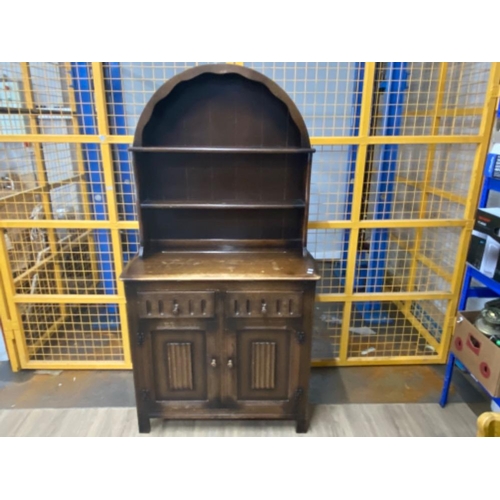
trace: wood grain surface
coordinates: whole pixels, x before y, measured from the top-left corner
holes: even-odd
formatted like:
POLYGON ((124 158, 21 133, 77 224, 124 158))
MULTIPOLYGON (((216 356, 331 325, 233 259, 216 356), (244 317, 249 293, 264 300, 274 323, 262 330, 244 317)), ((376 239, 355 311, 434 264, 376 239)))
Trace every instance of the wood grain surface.
POLYGON ((322 437, 362 436, 367 437, 434 437, 443 436, 472 437, 476 435, 476 417, 465 403, 453 403, 442 409, 436 404, 373 404, 319 405, 314 408, 310 429, 306 435, 295 434, 295 422, 273 421, 225 421, 221 420, 173 421, 152 420, 151 434, 143 435, 138 434, 136 412, 135 408, 96 408, 0 410, 0 436, 45 436, 49 437, 66 436, 98 437, 113 436, 141 436, 172 437, 176 436, 197 437, 293 437, 297 436, 322 437))

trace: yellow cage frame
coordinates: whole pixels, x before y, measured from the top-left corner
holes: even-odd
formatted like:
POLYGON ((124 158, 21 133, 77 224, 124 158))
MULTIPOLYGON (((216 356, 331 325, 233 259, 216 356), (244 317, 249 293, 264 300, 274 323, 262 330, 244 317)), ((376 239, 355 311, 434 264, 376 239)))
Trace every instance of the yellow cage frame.
MULTIPOLYGON (((346 274, 345 293, 317 295, 318 302, 344 302, 344 318, 350 318, 353 303, 359 301, 393 301, 408 320, 435 350, 436 356, 393 356, 349 359, 348 355, 349 321, 343 321, 340 340, 340 351, 338 359, 318 359, 313 361, 313 366, 379 365, 445 363, 447 355, 471 231, 480 190, 483 166, 487 154, 499 90, 500 63, 492 63, 483 107, 452 110, 455 116, 481 115, 478 135, 436 135, 440 121, 449 111, 441 107, 448 62, 440 63, 437 96, 433 111, 415 114, 432 119, 431 134, 417 136, 403 135, 390 137, 370 135, 370 113, 374 86, 375 66, 374 62, 365 64, 359 135, 353 136, 311 137, 311 143, 323 146, 358 145, 354 183, 351 220, 330 220, 309 222, 309 229, 350 229, 346 274), (411 251, 413 261, 410 279, 414 279, 416 263, 420 262, 451 283, 451 292, 427 292, 355 293, 354 289, 356 252, 360 230, 380 227, 391 228, 416 228, 416 239, 420 239, 423 228, 456 227, 461 229, 456 265, 451 273, 417 251, 411 251), (422 211, 426 195, 433 194, 465 205, 464 218, 422 220, 422 212, 420 219, 376 220, 362 220, 360 211, 368 146, 382 144, 424 144, 428 146, 426 174, 423 181, 418 182, 402 178, 397 181, 418 187, 423 192, 422 211), (471 144, 476 146, 468 199, 453 193, 438 191, 428 184, 435 147, 440 144, 471 144), (437 300, 448 299, 441 341, 437 341, 410 312, 410 300, 437 300)), ((129 340, 123 284, 117 279, 115 295, 21 294, 16 291, 4 238, 0 238, 0 312, 9 359, 13 370, 28 369, 129 369, 132 365, 129 350, 129 340), (117 304, 121 321, 124 357, 122 361, 76 361, 66 362, 30 360, 29 351, 34 347, 26 345, 18 305, 30 303, 60 303, 63 315, 65 304, 117 304)), ((102 62, 93 62, 92 68, 98 135, 69 134, 65 135, 35 133, 19 135, 2 135, 2 142, 33 143, 40 186, 31 191, 41 193, 46 210, 50 214, 49 199, 45 187, 47 183, 41 151, 41 143, 72 143, 77 145, 79 173, 83 174, 83 162, 79 145, 86 143, 99 143, 109 219, 105 221, 79 220, 0 220, 0 228, 4 231, 9 228, 45 228, 50 232, 60 228, 105 229, 110 231, 116 276, 122 272, 123 263, 120 230, 138 229, 138 221, 119 221, 113 171, 112 144, 131 144, 133 137, 128 135, 112 135, 109 130, 102 62)), ((33 107, 33 92, 28 63, 21 63, 27 107, 33 107)), ((30 116, 31 130, 37 132, 35 117, 30 116)), ((56 282, 61 282, 56 266, 56 282)), ((75 111, 75 102, 73 97, 70 104, 75 111)), ((49 337, 52 332, 46 331, 44 337, 49 337)))

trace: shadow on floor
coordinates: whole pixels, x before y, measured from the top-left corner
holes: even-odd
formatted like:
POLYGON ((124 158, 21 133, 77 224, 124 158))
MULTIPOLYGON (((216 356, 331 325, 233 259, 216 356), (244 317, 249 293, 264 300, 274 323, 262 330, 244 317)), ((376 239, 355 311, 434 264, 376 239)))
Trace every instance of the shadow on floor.
MULTIPOLYGON (((13 374, 7 362, 0 362, 0 409, 19 408, 80 408, 103 407, 131 407, 135 405, 132 371, 23 371, 13 374)), ((397 366, 318 368, 312 370, 310 389, 310 400, 312 404, 354 404, 435 403, 439 401, 444 373, 444 366, 397 366)), ((490 401, 482 391, 468 377, 456 368, 449 398, 449 402, 465 402, 477 415, 490 409, 490 401)))
MULTIPOLYGON (((445 366, 424 365, 422 366, 397 366, 318 368, 312 371, 310 399, 313 404, 380 404, 413 403, 435 403, 439 402, 443 382, 445 366)), ((468 376, 456 369, 454 374, 449 396, 449 402, 465 402, 477 416, 490 408, 490 400, 468 376)))

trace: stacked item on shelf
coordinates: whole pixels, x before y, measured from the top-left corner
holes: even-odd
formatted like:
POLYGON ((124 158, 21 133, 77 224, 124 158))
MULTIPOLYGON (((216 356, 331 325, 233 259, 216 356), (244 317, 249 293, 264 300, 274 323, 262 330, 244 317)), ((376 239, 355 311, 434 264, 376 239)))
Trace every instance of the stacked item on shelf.
POLYGON ((495 144, 487 158, 483 184, 467 259, 467 263, 452 343, 440 403, 443 408, 446 404, 455 362, 473 377, 492 399, 492 411, 497 410, 500 405, 500 298, 500 216, 500 207, 487 208, 488 199, 491 191, 500 192, 500 144, 495 144), (469 298, 485 299, 489 298, 494 300, 487 301, 482 310, 476 311, 465 311, 469 298))

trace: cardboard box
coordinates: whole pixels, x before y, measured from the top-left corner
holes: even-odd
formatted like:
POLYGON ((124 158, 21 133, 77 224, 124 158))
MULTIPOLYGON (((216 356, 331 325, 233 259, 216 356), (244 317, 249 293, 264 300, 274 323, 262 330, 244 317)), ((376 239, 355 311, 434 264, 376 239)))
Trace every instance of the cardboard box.
POLYGON ((475 223, 466 261, 485 275, 500 282, 500 208, 485 208, 477 210, 475 223))
POLYGON ((459 359, 468 370, 488 392, 492 397, 500 397, 500 347, 497 346, 474 326, 474 322, 480 313, 480 311, 468 311, 458 313, 451 345, 451 350, 455 356, 459 359))

